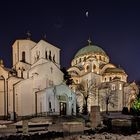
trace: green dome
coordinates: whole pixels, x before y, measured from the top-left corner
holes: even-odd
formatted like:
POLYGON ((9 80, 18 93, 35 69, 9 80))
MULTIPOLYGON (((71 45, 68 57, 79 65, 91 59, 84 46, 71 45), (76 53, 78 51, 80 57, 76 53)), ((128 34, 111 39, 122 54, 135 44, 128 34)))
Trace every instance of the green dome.
POLYGON ((81 49, 76 53, 75 58, 82 55, 92 53, 98 53, 106 55, 106 54, 103 49, 95 45, 89 45, 81 49))

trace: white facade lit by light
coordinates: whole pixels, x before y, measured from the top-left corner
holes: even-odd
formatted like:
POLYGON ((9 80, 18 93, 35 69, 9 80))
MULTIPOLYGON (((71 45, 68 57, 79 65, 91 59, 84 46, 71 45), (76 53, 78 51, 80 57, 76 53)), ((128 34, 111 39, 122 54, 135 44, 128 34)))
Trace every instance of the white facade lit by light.
MULTIPOLYGON (((101 111, 105 111, 107 108, 107 99, 109 102, 108 107, 109 111, 121 111, 123 107, 129 107, 130 109, 132 99, 132 95, 137 96, 138 92, 138 88, 136 84, 134 83, 127 83, 127 77, 128 75, 126 73, 120 66, 118 67, 110 62, 109 58, 105 51, 100 47, 96 45, 92 45, 91 41, 89 40, 88 39, 88 44, 87 46, 80 49, 75 55, 71 63, 71 67, 68 70, 73 80, 73 84, 71 86, 72 89, 76 92, 77 96, 77 101, 80 107, 81 112, 82 111, 83 105, 85 102, 85 97, 88 97, 87 101, 88 103, 88 111, 90 111, 91 106, 95 105, 99 105, 101 110, 101 111)), ((120 55, 118 54, 116 53, 116 55, 120 55)))
POLYGON ((41 40, 37 43, 34 42, 28 39, 24 40, 16 40, 12 46, 13 62, 13 67, 10 69, 4 67, 2 59, 0 65, 0 116, 7 116, 12 114, 15 112, 17 116, 37 115, 39 113, 54 114, 63 115, 69 115, 76 113, 75 107, 76 103, 73 93, 66 85, 60 87, 66 89, 64 93, 62 88, 61 91, 60 96, 64 96, 65 100, 61 100, 57 98, 57 93, 49 92, 48 88, 52 88, 60 86, 63 82, 63 74, 60 68, 60 49, 54 46, 43 40, 41 40), (53 97, 51 101, 52 105, 48 104, 48 96, 53 97), (53 106, 53 102, 55 102, 57 106, 53 106), (40 101, 40 98, 44 98, 45 100, 40 101), (70 101, 69 95, 72 99, 70 101))

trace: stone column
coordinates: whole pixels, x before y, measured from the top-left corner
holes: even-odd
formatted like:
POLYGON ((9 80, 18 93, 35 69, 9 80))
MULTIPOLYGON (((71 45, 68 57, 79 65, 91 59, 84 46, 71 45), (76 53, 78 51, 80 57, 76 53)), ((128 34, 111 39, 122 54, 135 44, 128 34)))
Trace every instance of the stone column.
POLYGON ((91 123, 91 127, 94 128, 95 128, 101 124, 101 120, 100 111, 100 106, 91 106, 90 119, 91 123))

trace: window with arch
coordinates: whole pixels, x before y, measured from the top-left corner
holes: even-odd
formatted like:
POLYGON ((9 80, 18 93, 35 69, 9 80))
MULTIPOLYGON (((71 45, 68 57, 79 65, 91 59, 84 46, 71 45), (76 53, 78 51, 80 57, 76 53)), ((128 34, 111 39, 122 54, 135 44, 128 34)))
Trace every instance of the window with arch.
POLYGON ((94 63, 93 67, 94 71, 96 69, 96 65, 94 63))
POLYGON ((51 104, 50 100, 49 103, 49 111, 52 111, 51 104))
POLYGON ((89 69, 89 65, 87 65, 86 68, 87 72, 89 69))
POLYGON ((25 51, 23 51, 22 54, 22 62, 25 62, 25 51))
POLYGON ((23 70, 21 70, 21 78, 23 78, 23 70))
POLYGON ((99 60, 102 60, 101 56, 99 56, 99 60))
POLYGON ((55 62, 55 54, 53 57, 53 62, 55 62))
POLYGON ((112 84, 112 90, 115 90, 116 88, 115 84, 112 84))
POLYGON ((109 81, 113 80, 112 79, 112 77, 109 77, 109 81))
POLYGON ((52 60, 51 53, 51 51, 49 51, 49 60, 52 60))
POLYGON ((122 84, 119 84, 119 90, 122 90, 122 84))
POLYGON ((105 83, 106 81, 106 76, 104 79, 105 83))
POLYGON ((81 61, 81 57, 79 60, 79 64, 81 61))

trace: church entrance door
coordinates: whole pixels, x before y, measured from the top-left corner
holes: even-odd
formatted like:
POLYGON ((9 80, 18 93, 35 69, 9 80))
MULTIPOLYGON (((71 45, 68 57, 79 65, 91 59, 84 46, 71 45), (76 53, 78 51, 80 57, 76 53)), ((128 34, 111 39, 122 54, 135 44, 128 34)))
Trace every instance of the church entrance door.
POLYGON ((66 103, 62 102, 60 102, 60 115, 66 115, 66 103))

